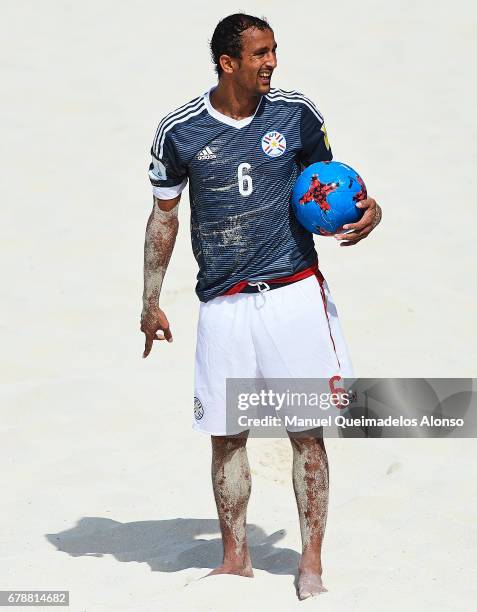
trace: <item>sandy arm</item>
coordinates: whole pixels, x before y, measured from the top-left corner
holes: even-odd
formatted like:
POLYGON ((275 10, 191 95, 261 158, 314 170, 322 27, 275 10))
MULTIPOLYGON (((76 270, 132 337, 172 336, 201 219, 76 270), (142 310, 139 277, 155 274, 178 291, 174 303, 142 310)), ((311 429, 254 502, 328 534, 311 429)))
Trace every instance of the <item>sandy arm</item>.
POLYGON ((167 339, 170 343, 172 339, 169 323, 165 314, 159 306, 159 299, 164 278, 172 253, 175 244, 178 228, 178 212, 179 196, 170 200, 160 200, 154 196, 153 208, 147 223, 144 248, 144 278, 143 307, 141 317, 141 331, 145 332, 146 340, 143 357, 147 357, 152 347, 153 341, 167 339), (157 331, 163 331, 162 337, 157 335, 157 331))

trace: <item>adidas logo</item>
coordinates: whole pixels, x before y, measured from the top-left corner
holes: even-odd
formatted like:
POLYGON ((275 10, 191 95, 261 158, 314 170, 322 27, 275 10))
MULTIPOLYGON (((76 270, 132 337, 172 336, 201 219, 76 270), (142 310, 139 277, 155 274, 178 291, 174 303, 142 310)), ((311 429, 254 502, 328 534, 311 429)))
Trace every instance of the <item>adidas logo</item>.
POLYGON ((216 159, 216 155, 208 146, 198 153, 197 158, 199 160, 207 160, 216 159))

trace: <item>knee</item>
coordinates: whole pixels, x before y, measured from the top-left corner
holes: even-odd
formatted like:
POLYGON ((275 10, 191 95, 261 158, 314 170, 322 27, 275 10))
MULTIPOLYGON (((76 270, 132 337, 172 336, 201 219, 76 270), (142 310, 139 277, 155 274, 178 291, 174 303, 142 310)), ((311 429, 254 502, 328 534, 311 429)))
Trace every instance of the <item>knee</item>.
POLYGON ((229 455, 233 453, 239 449, 246 447, 247 437, 242 435, 238 436, 211 436, 212 448, 214 453, 218 453, 225 456, 229 455))
POLYGON ((324 442, 322 437, 316 437, 309 434, 307 431, 306 434, 290 435, 290 439, 293 449, 298 452, 304 452, 317 449, 315 450, 325 451, 324 442))

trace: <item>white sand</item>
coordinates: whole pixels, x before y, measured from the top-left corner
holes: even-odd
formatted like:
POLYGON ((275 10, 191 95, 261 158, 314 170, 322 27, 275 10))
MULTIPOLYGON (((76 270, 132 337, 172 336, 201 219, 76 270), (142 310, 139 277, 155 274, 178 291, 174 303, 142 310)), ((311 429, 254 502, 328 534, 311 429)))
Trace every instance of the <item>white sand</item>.
POLYGON ((322 610, 469 610, 477 596, 469 575, 475 567, 475 442, 440 440, 329 441, 333 491, 324 557, 327 595, 299 604, 293 586, 300 539, 290 480, 290 451, 286 440, 249 442, 254 481, 248 519, 256 574, 254 581, 228 576, 197 580, 221 559, 210 483, 208 438, 191 432, 193 343, 198 303, 193 292, 196 270, 189 246, 187 197, 182 203, 182 227, 165 285, 163 304, 172 322, 174 345, 156 347, 148 361, 141 360, 143 341, 138 331, 141 292, 142 240, 152 198, 146 175, 148 151, 157 121, 168 111, 204 91, 214 82, 206 45, 217 19, 240 8, 270 17, 279 45, 279 66, 273 85, 305 91, 324 112, 335 158, 355 165, 384 209, 384 223, 369 240, 351 249, 339 249, 334 240, 318 240, 322 266, 334 293, 359 376, 470 376, 475 373, 476 351, 472 305, 475 301, 474 192, 475 95, 472 38, 477 20, 473 2, 380 2, 300 3, 300 13, 293 17, 290 2, 198 3, 188 6, 151 1, 2 2, 2 263, 2 361, 0 589, 70 589, 72 611, 247 610, 263 606, 278 611, 317 605, 322 610))

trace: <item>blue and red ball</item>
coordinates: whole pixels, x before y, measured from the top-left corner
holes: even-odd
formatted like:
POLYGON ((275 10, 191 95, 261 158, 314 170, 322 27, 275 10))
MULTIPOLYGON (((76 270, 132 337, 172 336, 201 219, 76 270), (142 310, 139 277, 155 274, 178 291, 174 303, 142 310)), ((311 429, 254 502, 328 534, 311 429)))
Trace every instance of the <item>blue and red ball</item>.
POLYGON ((364 210, 357 207, 357 202, 367 198, 366 186, 357 172, 349 166, 340 162, 330 161, 315 163, 306 168, 298 178, 293 189, 291 203, 298 221, 310 232, 321 235, 329 236, 340 232, 345 224, 356 223, 364 215, 364 210))

